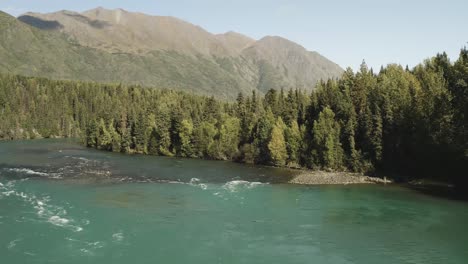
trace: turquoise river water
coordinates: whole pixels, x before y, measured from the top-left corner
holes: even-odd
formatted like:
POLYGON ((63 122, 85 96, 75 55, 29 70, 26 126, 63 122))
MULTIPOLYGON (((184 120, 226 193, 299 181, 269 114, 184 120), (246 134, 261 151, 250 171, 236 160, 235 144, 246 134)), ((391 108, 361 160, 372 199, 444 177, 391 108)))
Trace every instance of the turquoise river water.
POLYGON ((290 171, 264 167, 249 166, 228 162, 207 161, 109 153, 84 148, 77 142, 66 140, 36 140, 0 143, 0 263, 204 263, 382 263, 468 263, 468 204, 424 195, 398 186, 365 185, 331 186, 297 186, 284 183, 292 176, 290 171))

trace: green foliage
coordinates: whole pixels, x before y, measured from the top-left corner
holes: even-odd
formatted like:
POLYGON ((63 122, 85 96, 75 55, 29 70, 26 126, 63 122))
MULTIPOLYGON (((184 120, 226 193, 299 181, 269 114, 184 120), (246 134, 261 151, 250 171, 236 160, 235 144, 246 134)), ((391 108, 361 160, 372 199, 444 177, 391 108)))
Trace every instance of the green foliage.
POLYGON ((440 55, 408 71, 397 65, 390 65, 375 76, 364 64, 356 75, 350 70, 346 71, 341 79, 318 83, 317 89, 310 95, 298 90, 286 92, 269 90, 265 99, 254 92, 249 97, 239 93, 236 103, 221 102, 211 97, 197 96, 181 92, 143 88, 136 86, 108 85, 29 78, 18 76, 0 76, 0 139, 13 139, 52 137, 82 137, 86 146, 116 152, 231 160, 250 163, 374 173, 388 173, 404 179, 407 175, 438 178, 465 185, 468 160, 467 115, 468 52, 463 49, 456 63, 451 63, 444 55, 440 55))
POLYGON ((150 134, 148 144, 147 150, 148 148, 148 154, 153 155, 158 155, 159 153, 158 135, 156 129, 157 128, 153 128, 150 134))
POLYGON ((178 134, 180 139, 180 148, 178 152, 179 155, 183 157, 192 157, 193 153, 192 146, 192 141, 193 125, 191 120, 183 119, 181 122, 178 134))
POLYGON ((255 150, 255 163, 267 164, 271 162, 270 152, 268 148, 268 144, 271 138, 271 131, 275 122, 274 115, 269 107, 266 112, 261 115, 257 124, 254 135, 254 139, 253 143, 255 150))
POLYGON ((90 121, 86 129, 86 132, 85 143, 87 147, 96 147, 98 146, 97 141, 98 143, 98 128, 95 121, 93 120, 91 121, 90 121))
POLYGON ((295 120, 291 122, 291 126, 286 128, 285 131, 285 135, 286 145, 288 157, 288 162, 289 166, 295 167, 299 167, 300 159, 301 145, 303 140, 302 136, 302 132, 300 131, 298 123, 295 120))
POLYGON ((111 134, 107 131, 107 128, 105 123, 103 119, 101 118, 99 122, 98 127, 97 144, 96 142, 97 148, 104 150, 112 150, 112 138, 111 134))
POLYGON ((219 132, 219 138, 218 142, 220 159, 232 159, 237 156, 239 141, 240 132, 239 130, 240 126, 240 122, 238 118, 234 117, 230 117, 224 114, 223 120, 219 132))
POLYGON ((342 168, 343 160, 343 150, 339 139, 340 135, 340 125, 335 119, 335 115, 331 109, 325 106, 325 109, 320 113, 317 121, 314 121, 313 130, 313 143, 314 149, 312 155, 314 165, 320 167, 337 170, 342 168))
POLYGON ((214 124, 206 121, 202 121, 194 130, 193 138, 194 154, 195 156, 203 158, 211 158, 215 156, 214 152, 215 146, 215 138, 218 132, 214 124))
POLYGON ((274 165, 279 166, 284 166, 288 157, 284 135, 285 125, 280 116, 276 122, 272 129, 270 142, 268 144, 268 148, 270 152, 270 156, 272 161, 274 165))
POLYGON ((133 126, 133 139, 135 147, 135 151, 139 153, 146 153, 147 142, 148 134, 147 136, 148 125, 147 118, 144 113, 140 113, 136 122, 133 126))

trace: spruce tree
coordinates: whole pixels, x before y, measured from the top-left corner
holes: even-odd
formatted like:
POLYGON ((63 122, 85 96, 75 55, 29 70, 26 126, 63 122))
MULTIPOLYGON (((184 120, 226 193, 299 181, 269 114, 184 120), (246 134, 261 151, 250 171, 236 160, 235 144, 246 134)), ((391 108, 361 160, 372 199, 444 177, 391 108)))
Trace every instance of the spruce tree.
POLYGON ((313 151, 315 165, 323 168, 336 170, 342 168, 343 152, 339 139, 340 133, 340 125, 335 120, 335 115, 331 109, 326 106, 319 116, 318 120, 314 122, 313 131, 314 153, 313 151))
POLYGON ((298 123, 294 120, 293 122, 292 120, 290 127, 287 127, 285 131, 285 135, 286 145, 288 157, 288 163, 289 165, 294 167, 298 167, 300 162, 299 160, 300 156, 300 150, 302 142, 302 138, 298 123))
POLYGON ((183 119, 180 124, 179 130, 178 134, 180 142, 180 146, 177 154, 180 156, 185 157, 192 157, 193 154, 192 143, 193 123, 190 121, 192 120, 184 119, 183 119))
POLYGON ((284 135, 284 131, 285 125, 281 118, 282 117, 278 117, 276 122, 272 129, 270 140, 268 144, 268 148, 269 150, 272 163, 277 166, 284 166, 288 157, 284 135))

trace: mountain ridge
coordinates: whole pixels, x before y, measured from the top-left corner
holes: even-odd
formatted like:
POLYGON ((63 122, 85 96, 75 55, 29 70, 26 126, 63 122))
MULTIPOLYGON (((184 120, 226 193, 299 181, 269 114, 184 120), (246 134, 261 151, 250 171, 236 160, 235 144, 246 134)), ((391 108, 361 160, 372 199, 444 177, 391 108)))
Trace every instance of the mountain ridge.
POLYGON ((0 39, 0 45, 4 52, 0 52, 0 58, 9 58, 13 65, 0 67, 0 71, 44 77, 104 82, 111 81, 193 91, 197 93, 214 95, 221 98, 232 99, 240 92, 249 93, 253 90, 263 93, 270 89, 282 89, 299 88, 311 91, 318 80, 339 77, 343 71, 338 65, 330 61, 318 53, 309 51, 300 45, 279 36, 268 36, 257 40, 233 31, 220 34, 213 34, 198 26, 174 17, 146 15, 142 13, 116 9, 111 10, 100 7, 79 13, 65 10, 44 14, 28 12, 16 18, 10 16, 11 24, 21 23, 23 29, 21 34, 10 33, 9 37, 18 41, 37 35, 41 40, 32 41, 32 48, 41 46, 42 60, 35 54, 23 50, 18 53, 18 48, 0 39), (48 45, 63 51, 61 59, 51 50, 47 49, 48 45), (30 68, 14 67, 14 65, 30 63, 30 68), (64 65, 62 70, 57 65, 64 65), (57 62, 52 64, 47 60, 57 62))

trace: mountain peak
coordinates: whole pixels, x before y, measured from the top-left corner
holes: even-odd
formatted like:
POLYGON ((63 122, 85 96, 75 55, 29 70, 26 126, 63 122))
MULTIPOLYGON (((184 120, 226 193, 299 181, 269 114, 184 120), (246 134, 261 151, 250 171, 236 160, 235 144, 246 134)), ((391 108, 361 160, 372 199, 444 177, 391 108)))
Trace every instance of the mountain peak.
POLYGON ((289 40, 280 36, 272 35, 267 35, 260 39, 260 40, 267 41, 287 41, 291 42, 289 40))
POLYGON ((228 35, 237 36, 241 36, 247 38, 251 38, 249 37, 244 35, 238 32, 232 31, 233 30, 220 34, 217 35, 228 35))
POLYGON ((114 9, 108 9, 101 7, 97 7, 97 8, 86 11, 81 14, 91 19, 98 20, 102 20, 119 24, 123 21, 122 18, 128 14, 134 14, 120 8, 114 9))
POLYGON ((86 13, 97 12, 106 11, 110 11, 110 9, 107 9, 101 6, 98 6, 98 7, 87 10, 82 13, 86 13))
MULTIPOLYGON (((324 57, 308 51, 302 46, 285 38, 277 36, 266 36, 261 39, 243 51, 243 55, 252 58, 261 65, 262 75, 273 76, 269 78, 283 77, 284 83, 277 82, 277 87, 272 87, 277 89, 284 87, 288 87, 303 88, 314 87, 318 80, 332 78, 340 76, 343 70, 337 65, 324 57)), ((274 85, 269 82, 262 84, 260 90, 268 90, 274 85)))
MULTIPOLYGON (((71 14, 63 13, 37 14, 29 14, 42 21, 58 21, 62 27, 56 28, 69 35, 82 45, 88 47, 100 49, 110 52, 120 52, 136 54, 141 54, 159 50, 171 50, 190 55, 202 54, 207 55, 227 56, 234 53, 214 35, 200 27, 174 17, 162 16, 153 16, 135 12, 131 12, 121 9, 107 9, 100 7, 80 13, 75 13, 71 14)), ((40 23, 33 21, 32 25, 37 27, 40 23)), ((28 20, 34 20, 28 17, 28 20)))
MULTIPOLYGON (((293 88, 312 90, 318 80, 339 76, 343 71, 340 67, 319 54, 310 52, 298 44, 279 36, 266 36, 258 41, 234 31, 230 31, 220 34, 213 34, 198 26, 174 17, 149 15, 118 9, 109 9, 98 7, 84 12, 62 11, 46 14, 28 13, 18 18, 22 23, 18 23, 28 37, 22 37, 19 33, 0 40, 0 45, 9 49, 0 49, 0 59, 7 58, 17 62, 18 68, 13 72, 23 74, 32 75, 31 70, 37 69, 39 76, 59 78, 130 83, 138 83, 150 86, 192 89, 204 94, 214 94, 226 98, 233 98, 240 92, 248 93, 254 90, 265 93, 268 89, 293 88), (29 52, 27 57, 18 55, 29 52), (40 29, 32 31, 30 26, 40 29), (9 45, 3 45, 6 41, 10 41, 9 45), (21 57, 28 58, 25 62, 21 57)), ((3 28, 8 28, 10 23, 0 23, 3 28)))
POLYGON ((216 37, 222 44, 235 53, 239 53, 244 49, 249 46, 256 42, 255 41, 255 40, 249 37, 234 31, 228 31, 228 32, 221 34, 217 34, 216 37))
POLYGON ((298 44, 292 41, 282 37, 278 36, 266 36, 257 41, 260 43, 266 43, 274 45, 278 45, 286 47, 292 47, 305 49, 305 48, 298 44))
POLYGON ((108 9, 101 6, 88 10, 87 10, 82 13, 89 13, 106 12, 130 12, 126 10, 121 8, 112 9, 108 9))

